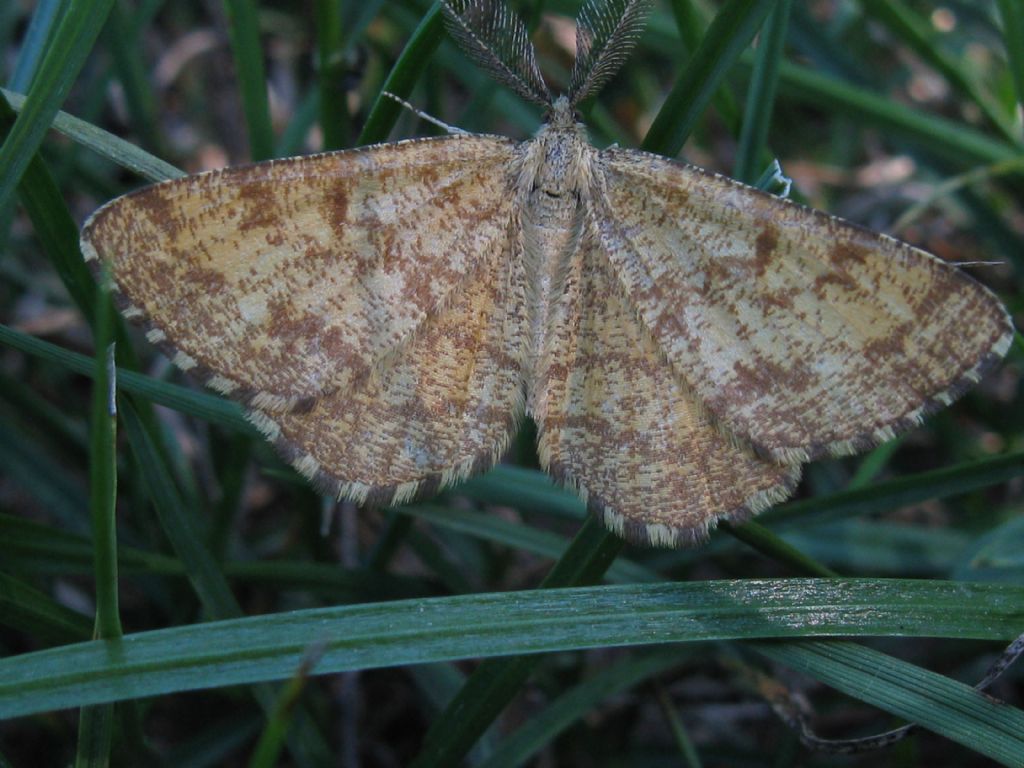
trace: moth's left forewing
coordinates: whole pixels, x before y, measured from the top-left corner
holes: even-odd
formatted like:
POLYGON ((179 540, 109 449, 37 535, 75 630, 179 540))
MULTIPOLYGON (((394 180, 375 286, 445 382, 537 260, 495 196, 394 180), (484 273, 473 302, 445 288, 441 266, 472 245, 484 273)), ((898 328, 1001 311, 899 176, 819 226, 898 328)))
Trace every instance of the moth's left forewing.
POLYGON ((1003 357, 1014 330, 1005 309, 992 293, 959 270, 911 246, 701 170, 641 152, 612 149, 595 156, 592 195, 601 242, 636 311, 676 371, 725 430, 751 443, 761 454, 789 464, 827 454, 842 455, 870 447, 919 422, 929 412, 950 403, 1003 357))
POLYGON ((259 163, 185 177, 142 189, 113 200, 91 216, 82 231, 82 254, 95 267, 105 263, 116 288, 115 297, 126 316, 148 329, 147 337, 194 377, 247 404, 278 411, 310 406, 318 397, 356 386, 388 355, 400 351, 426 319, 448 303, 486 254, 502 248, 513 212, 510 171, 517 145, 506 138, 460 134, 259 163))

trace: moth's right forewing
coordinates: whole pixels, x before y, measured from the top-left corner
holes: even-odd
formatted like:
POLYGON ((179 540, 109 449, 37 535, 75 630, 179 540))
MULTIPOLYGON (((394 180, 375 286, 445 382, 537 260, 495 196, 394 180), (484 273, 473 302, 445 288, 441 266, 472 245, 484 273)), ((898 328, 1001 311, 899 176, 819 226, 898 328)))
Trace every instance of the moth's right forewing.
POLYGON ((504 250, 513 211, 512 170, 516 144, 502 137, 459 135, 269 162, 207 173, 159 184, 115 200, 98 211, 83 228, 82 247, 87 259, 109 265, 125 315, 150 327, 149 338, 164 347, 180 365, 227 394, 271 410, 286 410, 363 379, 385 355, 401 346, 431 314, 440 309, 486 253, 504 250))
POLYGON ((1014 334, 1008 314, 992 293, 953 267, 909 245, 700 170, 638 151, 610 150, 600 154, 592 192, 601 240, 632 304, 678 374, 724 427, 779 462, 799 462, 825 454, 842 455, 871 447, 920 422, 925 414, 952 401, 1004 355, 1014 334))

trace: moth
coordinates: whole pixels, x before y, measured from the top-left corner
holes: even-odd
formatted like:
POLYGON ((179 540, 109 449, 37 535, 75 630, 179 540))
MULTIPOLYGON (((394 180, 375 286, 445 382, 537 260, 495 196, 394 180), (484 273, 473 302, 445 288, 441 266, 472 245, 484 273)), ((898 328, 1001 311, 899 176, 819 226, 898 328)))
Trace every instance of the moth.
POLYGON ((691 166, 632 149, 595 150, 575 116, 575 105, 599 90, 620 67, 641 31, 646 3, 638 0, 586 0, 577 20, 577 56, 566 96, 551 97, 522 22, 490 0, 448 0, 443 9, 450 34, 479 65, 522 97, 546 107, 546 123, 522 144, 501 136, 458 134, 228 168, 158 184, 107 203, 86 222, 80 242, 86 260, 107 266, 121 310, 182 369, 247 406, 252 419, 288 462, 326 493, 368 504, 400 504, 483 471, 500 458, 525 413, 537 421, 539 462, 560 482, 576 490, 609 529, 636 543, 675 547, 700 541, 718 520, 741 520, 791 495, 805 461, 860 452, 908 429, 976 383, 1006 353, 1014 332, 1007 312, 991 292, 952 266, 914 247, 691 166))

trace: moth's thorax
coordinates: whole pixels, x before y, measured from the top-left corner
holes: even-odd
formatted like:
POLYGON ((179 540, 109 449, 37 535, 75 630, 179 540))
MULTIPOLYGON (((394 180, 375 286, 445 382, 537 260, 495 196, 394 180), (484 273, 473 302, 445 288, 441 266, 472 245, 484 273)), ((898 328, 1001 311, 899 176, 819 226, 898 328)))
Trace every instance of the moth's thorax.
POLYGON ((591 164, 594 151, 587 139, 584 127, 575 121, 567 103, 560 99, 553 107, 548 122, 526 146, 519 180, 520 220, 528 279, 528 306, 532 356, 535 362, 546 357, 544 351, 550 342, 549 332, 563 296, 569 263, 578 246, 590 184, 591 164))
POLYGON ((581 190, 587 189, 590 175, 589 160, 593 150, 588 141, 584 126, 574 121, 560 122, 548 122, 540 129, 532 141, 528 142, 522 182, 530 192, 539 191, 550 197, 578 196, 581 190))

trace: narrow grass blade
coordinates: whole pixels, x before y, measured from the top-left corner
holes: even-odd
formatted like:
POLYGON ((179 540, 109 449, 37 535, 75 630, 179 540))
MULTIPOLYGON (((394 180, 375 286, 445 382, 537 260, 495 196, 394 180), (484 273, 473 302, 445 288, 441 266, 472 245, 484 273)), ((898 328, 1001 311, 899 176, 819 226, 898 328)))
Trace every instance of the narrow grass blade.
POLYGON ((1009 143, 992 138, 963 124, 934 115, 919 113, 887 98, 800 65, 785 61, 780 63, 780 86, 789 98, 840 114, 848 116, 858 124, 871 125, 900 136, 920 147, 961 167, 1009 160, 1019 155, 1019 150, 1009 143))
MULTIPOLYGON (((207 421, 229 427, 255 437, 259 436, 258 431, 245 418, 241 408, 238 404, 217 396, 161 381, 120 367, 117 372, 118 385, 121 390, 138 395, 151 402, 169 407, 207 421)), ((0 324, 0 343, 7 346, 49 361, 86 376, 94 374, 91 358, 20 332, 0 324)))
POLYGON ((115 73, 125 98, 125 104, 130 114, 129 119, 134 131, 151 151, 162 153, 163 143, 157 125, 157 108, 140 50, 142 39, 137 33, 122 7, 116 2, 112 5, 102 44, 112 57, 115 73))
POLYGON ((677 646, 670 646, 656 651, 639 654, 600 671, 590 678, 567 691, 549 705, 535 714, 511 736, 496 745, 490 758, 477 764, 476 768, 514 768, 525 764, 560 734, 592 712, 602 701, 628 690, 682 663, 691 655, 688 649, 677 646))
MULTIPOLYGON (((87 122, 60 110, 52 122, 52 128, 82 145, 109 159, 119 165, 149 181, 156 182, 184 176, 184 171, 122 139, 87 122)), ((0 91, 15 111, 20 113, 25 103, 25 95, 1 88, 0 91)))
POLYGON ((320 125, 323 136, 324 149, 330 150, 345 148, 350 141, 351 117, 348 111, 344 89, 343 6, 340 0, 315 0, 318 69, 317 80, 319 99, 320 125))
MULTIPOLYGON (((697 50, 708 25, 705 15, 693 0, 670 0, 670 6, 678 34, 683 43, 685 51, 691 53, 697 50)), ((712 103, 724 122, 735 136, 740 126, 740 106, 728 82, 722 82, 714 95, 712 103)))
POLYGON ((780 61, 782 57, 792 0, 779 0, 768 16, 760 36, 751 78, 748 88, 743 120, 733 173, 734 177, 749 184, 757 180, 765 161, 768 131, 773 111, 780 61))
POLYGON ((0 210, 4 209, 76 78, 103 25, 113 0, 80 0, 69 5, 49 43, 32 84, 25 106, 0 148, 0 210))
MULTIPOLYGON (((420 753, 413 764, 414 768, 451 765, 461 759, 479 739, 521 688, 541 659, 534 656, 518 656, 508 659, 486 659, 470 676, 463 687, 431 725, 420 753)), ((594 583, 607 571, 623 545, 622 540, 605 530, 592 518, 587 518, 574 540, 540 585, 540 591, 572 585, 594 583)))
POLYGON ((838 576, 836 572, 818 562, 781 538, 759 523, 751 521, 736 525, 726 521, 719 524, 719 527, 725 530, 757 551, 769 558, 792 568, 798 573, 804 575, 827 577, 838 576))
MULTIPOLYGON (((242 616, 242 610, 232 593, 222 571, 207 550, 192 511, 187 509, 158 448, 155 438, 129 401, 123 398, 121 408, 125 430, 134 451, 163 529, 186 568, 186 572, 208 614, 220 619, 242 616)), ((294 754, 315 765, 315 755, 325 753, 327 747, 318 733, 313 729, 311 720, 304 715, 299 717, 296 729, 288 742, 294 754)), ((257 686, 254 691, 257 699, 268 714, 273 711, 277 694, 267 686, 257 686)))
POLYGON ((935 28, 926 20, 900 0, 862 0, 865 12, 888 27, 898 39, 918 54, 926 62, 945 78, 948 83, 980 110, 987 120, 1005 140, 1016 143, 1020 140, 1019 132, 1015 129, 1008 116, 993 99, 981 90, 959 64, 946 54, 935 41, 935 28))
MULTIPOLYGON (((410 95, 413 86, 425 70, 427 62, 444 37, 444 29, 441 11, 438 5, 434 4, 415 30, 385 81, 382 91, 388 92, 404 99, 410 95)), ((377 97, 356 144, 363 145, 384 141, 397 119, 401 109, 399 104, 381 93, 377 97)))
POLYGON ((99 705, 82 708, 79 719, 75 768, 105 768, 109 765, 114 716, 113 707, 109 705, 99 705))
POLYGON ((0 573, 0 624, 39 637, 50 643, 59 644, 89 640, 92 634, 93 625, 89 618, 55 601, 47 595, 11 576, 0 573))
POLYGON ((96 594, 96 637, 106 639, 119 638, 122 634, 119 612, 116 513, 117 485, 116 430, 116 370, 112 337, 113 327, 113 310, 104 278, 97 289, 97 307, 94 337, 96 348, 90 429, 90 502, 94 551, 94 570, 96 594))
POLYGON ((859 514, 883 511, 929 499, 937 499, 970 492, 1024 475, 1024 450, 1013 453, 984 458, 971 462, 899 478, 868 487, 863 487, 824 496, 786 503, 766 512, 758 521, 763 524, 778 527, 794 523, 798 520, 803 524, 823 522, 859 514))
POLYGON ((727 0, 708 29, 700 45, 692 55, 650 128, 643 143, 643 149, 671 156, 678 154, 694 126, 723 79, 747 46, 769 12, 775 4, 775 0, 727 0))
POLYGON ((121 400, 121 411, 125 429, 163 529, 183 563, 196 592, 209 615, 222 619, 241 616, 242 612, 219 568, 206 551, 192 511, 186 509, 170 472, 155 444, 155 438, 147 430, 129 401, 121 400))
MULTIPOLYGON (((62 194, 44 162, 34 154, 24 164, 22 177, 17 187, 22 202, 32 222, 36 234, 73 300, 88 320, 92 320, 95 285, 81 257, 78 246, 78 229, 69 213, 62 194)), ((15 120, 10 107, 4 97, 0 95, 0 134, 14 124, 15 120)))
POLYGON ((41 0, 34 9, 19 50, 16 65, 8 84, 13 89, 19 91, 27 91, 30 87, 39 63, 46 49, 46 43, 59 21, 65 4, 60 0, 41 0))
MULTIPOLYGON (((123 636, 119 613, 117 543, 115 511, 117 494, 115 349, 113 340, 114 318, 108 288, 108 280, 105 276, 99 280, 96 291, 94 341, 96 347, 90 425, 90 505, 94 550, 94 571, 96 604, 94 636, 99 639, 116 641, 123 636)), ((79 768, 105 768, 109 765, 115 705, 109 703, 83 707, 80 712, 75 766, 79 768)))
MULTIPOLYGON (((536 529, 523 524, 516 524, 489 514, 428 503, 421 503, 400 508, 394 512, 406 514, 431 522, 435 526, 468 534, 474 537, 507 546, 521 552, 529 552, 555 559, 563 555, 569 542, 560 535, 536 529)), ((608 568, 607 579, 614 583, 633 583, 662 581, 662 576, 636 563, 620 558, 608 568)), ((459 493, 461 489, 457 487, 454 493, 459 493)))
POLYGON ((828 642, 758 643, 753 646, 762 655, 791 667, 843 692, 914 722, 983 754, 1007 766, 1024 765, 1024 711, 990 699, 966 685, 870 649, 848 642, 828 642))
POLYGON ((245 113, 251 159, 255 161, 270 159, 273 155, 274 139, 270 114, 266 79, 260 35, 258 12, 254 0, 224 0, 228 21, 228 27, 236 74, 239 80, 243 109, 245 113))
POLYGON ((1024 104, 1024 8, 1018 0, 997 0, 1003 31, 1003 38, 1007 56, 1016 91, 1017 102, 1019 106, 1024 104))

